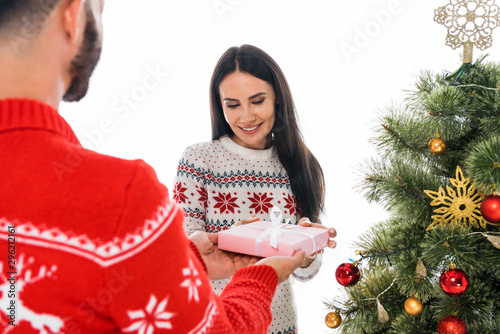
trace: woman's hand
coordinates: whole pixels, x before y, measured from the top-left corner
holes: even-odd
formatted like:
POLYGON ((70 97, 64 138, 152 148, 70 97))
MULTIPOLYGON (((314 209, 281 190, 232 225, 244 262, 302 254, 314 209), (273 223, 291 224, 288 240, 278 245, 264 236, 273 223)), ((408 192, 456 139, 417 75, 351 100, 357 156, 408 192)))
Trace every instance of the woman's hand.
POLYGON ((261 220, 259 218, 253 215, 251 217, 244 219, 241 220, 235 223, 232 227, 234 227, 251 223, 261 220))
MULTIPOLYGON (((307 218, 302 218, 299 222, 299 226, 318 228, 325 229, 329 230, 329 237, 330 239, 328 243, 328 247, 331 248, 335 248, 337 244, 336 244, 335 240, 333 240, 337 235, 337 231, 333 228, 329 228, 321 224, 313 223, 307 218)), ((305 268, 310 265, 313 261, 317 254, 322 254, 324 250, 320 250, 315 253, 305 257, 303 264, 302 262, 301 268, 305 268)))

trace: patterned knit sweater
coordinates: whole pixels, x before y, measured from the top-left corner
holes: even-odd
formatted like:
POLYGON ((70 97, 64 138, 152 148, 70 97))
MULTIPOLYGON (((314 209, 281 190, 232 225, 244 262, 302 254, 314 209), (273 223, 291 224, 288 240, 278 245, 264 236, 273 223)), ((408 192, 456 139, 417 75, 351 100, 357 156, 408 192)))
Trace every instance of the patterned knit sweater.
MULTIPOLYGON (((269 220, 269 209, 276 205, 282 210, 284 219, 290 218, 292 224, 297 224, 298 220, 295 200, 292 192, 288 175, 280 162, 274 149, 256 150, 240 146, 227 136, 223 136, 218 140, 192 145, 185 150, 179 162, 174 190, 174 197, 186 212, 185 229, 188 234, 199 231, 217 232, 229 228, 236 222, 254 215, 263 220, 269 220)), ((279 285, 272 304, 273 320, 268 333, 297 333, 297 317, 290 279, 279 285)), ((319 256, 306 268, 298 268, 292 276, 301 281, 306 281, 315 276, 321 266, 321 257, 319 256)), ((216 292, 220 293, 230 280, 211 281, 216 292)))
POLYGON ((70 127, 51 106, 34 101, 22 99, 0 100, 0 333, 77 333, 81 334, 112 333, 266 333, 271 320, 270 304, 277 285, 277 274, 270 266, 252 266, 239 270, 221 295, 214 293, 198 250, 186 237, 183 228, 184 211, 169 198, 166 188, 159 183, 152 168, 141 161, 128 161, 98 154, 82 148, 70 127))

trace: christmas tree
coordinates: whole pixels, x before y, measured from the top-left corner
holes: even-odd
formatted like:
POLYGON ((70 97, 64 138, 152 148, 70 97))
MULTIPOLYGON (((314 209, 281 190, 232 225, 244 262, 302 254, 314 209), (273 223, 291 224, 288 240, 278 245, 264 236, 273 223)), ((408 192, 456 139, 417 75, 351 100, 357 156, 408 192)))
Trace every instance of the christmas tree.
POLYGON ((390 212, 387 221, 377 223, 356 242, 358 260, 339 266, 336 273, 337 281, 344 287, 341 295, 325 303, 330 310, 325 319, 326 324, 337 332, 349 334, 366 333, 437 333, 441 334, 500 333, 500 197, 497 193, 500 187, 500 64, 492 62, 485 55, 472 63, 472 45, 482 50, 491 45, 491 31, 495 26, 489 22, 483 27, 475 26, 476 38, 469 27, 463 29, 468 34, 460 35, 457 28, 461 16, 469 21, 482 13, 487 22, 489 12, 498 16, 499 8, 490 1, 486 4, 474 1, 475 7, 467 6, 467 0, 452 0, 449 5, 436 9, 435 21, 454 27, 448 31, 447 44, 455 48, 460 44, 464 47, 463 66, 453 74, 434 74, 426 70, 420 74, 413 89, 400 104, 390 106, 383 111, 373 142, 377 147, 379 156, 363 163, 361 167, 363 177, 359 187, 369 201, 382 204, 390 212))

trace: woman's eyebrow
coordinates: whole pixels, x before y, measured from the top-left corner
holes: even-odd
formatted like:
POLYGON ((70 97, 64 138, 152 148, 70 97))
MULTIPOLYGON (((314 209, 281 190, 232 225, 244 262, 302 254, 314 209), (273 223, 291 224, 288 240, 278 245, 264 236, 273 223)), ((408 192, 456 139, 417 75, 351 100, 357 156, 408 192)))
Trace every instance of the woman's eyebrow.
POLYGON ((254 98, 262 95, 266 95, 268 93, 262 92, 255 94, 249 97, 249 99, 253 99, 254 98))
MULTIPOLYGON (((252 99, 262 95, 266 95, 268 94, 264 92, 260 92, 258 93, 257 93, 249 97, 248 99, 252 99)), ((232 98, 226 97, 228 98, 224 98, 223 101, 240 101, 237 99, 232 98)))

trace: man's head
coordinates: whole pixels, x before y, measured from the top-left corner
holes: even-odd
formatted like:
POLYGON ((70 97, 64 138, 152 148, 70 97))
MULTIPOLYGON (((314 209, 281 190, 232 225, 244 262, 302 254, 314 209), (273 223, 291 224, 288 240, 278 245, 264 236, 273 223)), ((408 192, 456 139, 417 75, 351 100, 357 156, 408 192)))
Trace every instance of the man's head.
POLYGON ((98 62, 101 53, 102 43, 102 29, 101 16, 104 0, 0 0, 0 53, 2 48, 8 48, 20 57, 31 55, 36 61, 37 57, 43 59, 42 55, 45 51, 54 53, 45 58, 50 58, 50 63, 56 63, 56 67, 61 70, 62 74, 65 78, 63 100, 70 102, 80 100, 87 94, 90 77, 98 62), (58 43, 55 48, 53 43, 58 43))
POLYGON ((40 32, 47 20, 50 14, 57 4, 61 2, 61 0, 0 0, 0 35, 7 32, 16 34, 12 38, 20 38, 29 39, 35 36, 40 32))

